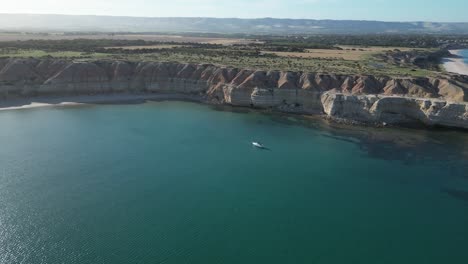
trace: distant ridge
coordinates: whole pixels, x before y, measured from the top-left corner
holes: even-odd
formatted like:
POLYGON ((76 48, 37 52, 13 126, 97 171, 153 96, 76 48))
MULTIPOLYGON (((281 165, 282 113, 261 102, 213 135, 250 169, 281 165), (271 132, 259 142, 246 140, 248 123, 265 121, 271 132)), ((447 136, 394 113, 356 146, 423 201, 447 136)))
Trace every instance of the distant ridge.
POLYGON ((414 33, 437 34, 468 34, 468 23, 409 22, 391 22, 373 21, 292 19, 261 18, 256 19, 221 18, 171 17, 164 18, 104 16, 80 15, 56 15, 34 14, 0 14, 0 31, 90 31, 113 32, 195 32, 228 33, 269 34, 360 34, 383 33, 398 33, 405 34, 414 33))

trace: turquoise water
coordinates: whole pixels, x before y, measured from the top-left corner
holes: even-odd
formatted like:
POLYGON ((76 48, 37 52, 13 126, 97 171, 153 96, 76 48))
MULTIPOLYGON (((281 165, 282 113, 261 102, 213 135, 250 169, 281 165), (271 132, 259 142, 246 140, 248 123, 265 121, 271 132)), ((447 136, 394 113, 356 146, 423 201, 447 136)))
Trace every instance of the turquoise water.
POLYGON ((464 60, 467 65, 468 63, 468 49, 464 49, 466 50, 462 50, 461 49, 460 56, 464 57, 464 60))
POLYGON ((136 105, 111 105, 8 111, 0 112, 0 263, 298 263, 466 263, 468 256, 468 136, 467 132, 376 129, 332 127, 320 122, 297 117, 225 111, 191 103, 161 102, 136 105), (251 140, 260 140, 271 149, 266 151, 251 148, 251 140))

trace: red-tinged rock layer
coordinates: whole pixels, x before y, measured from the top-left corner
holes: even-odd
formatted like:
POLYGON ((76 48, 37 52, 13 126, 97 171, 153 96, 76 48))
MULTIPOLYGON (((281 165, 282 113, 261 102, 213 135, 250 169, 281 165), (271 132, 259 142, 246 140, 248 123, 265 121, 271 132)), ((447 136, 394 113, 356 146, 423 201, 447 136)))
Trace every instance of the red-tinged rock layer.
POLYGON ((17 96, 95 94, 129 92, 167 93, 204 96, 207 102, 266 108, 274 108, 282 111, 311 114, 316 113, 326 113, 329 117, 366 122, 407 123, 418 122, 430 125, 439 125, 468 128, 468 76, 448 76, 437 78, 398 78, 363 75, 343 75, 316 73, 239 69, 200 64, 185 64, 165 62, 136 62, 114 61, 77 62, 55 59, 0 59, 0 98, 6 99, 17 96))

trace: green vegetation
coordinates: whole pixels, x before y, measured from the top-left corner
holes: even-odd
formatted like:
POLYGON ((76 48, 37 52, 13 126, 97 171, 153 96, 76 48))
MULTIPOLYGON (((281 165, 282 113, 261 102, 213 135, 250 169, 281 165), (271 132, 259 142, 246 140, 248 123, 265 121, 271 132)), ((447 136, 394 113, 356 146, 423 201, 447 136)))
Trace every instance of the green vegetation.
POLYGON ((321 48, 333 48, 339 45, 366 46, 395 47, 420 48, 436 48, 447 47, 455 45, 468 47, 468 36, 464 35, 437 35, 401 34, 366 34, 362 35, 304 35, 300 36, 296 35, 288 36, 271 36, 261 37, 261 39, 267 43, 274 45, 287 45, 304 46, 304 48, 315 45, 321 48))
POLYGON ((96 59, 110 57, 110 54, 100 53, 76 52, 78 51, 48 51, 33 49, 0 49, 0 57, 23 57, 21 58, 29 57, 33 57, 38 58, 50 56, 56 58, 85 58, 96 59))
POLYGON ((356 36, 334 35, 314 36, 249 36, 256 39, 250 43, 231 45, 212 44, 192 42, 173 42, 136 40, 92 39, 33 40, 21 41, 0 41, 0 57, 49 57, 82 60, 108 59, 115 60, 144 61, 171 61, 185 63, 204 63, 251 69, 301 71, 306 72, 324 72, 340 74, 363 74, 401 76, 429 76, 439 74, 438 60, 448 53, 442 48, 452 45, 461 45, 468 42, 466 37, 413 35, 404 36, 400 35, 368 35, 356 36))
POLYGON ((38 40, 16 41, 4 41, 0 42, 0 48, 7 49, 35 49, 47 51, 60 51, 67 50, 74 51, 91 52, 96 51, 96 49, 102 48, 110 46, 131 46, 146 45, 150 44, 146 41, 140 40, 123 40, 101 39, 92 40, 90 39, 83 39, 77 38, 79 39, 67 40, 69 39, 57 40, 38 40))

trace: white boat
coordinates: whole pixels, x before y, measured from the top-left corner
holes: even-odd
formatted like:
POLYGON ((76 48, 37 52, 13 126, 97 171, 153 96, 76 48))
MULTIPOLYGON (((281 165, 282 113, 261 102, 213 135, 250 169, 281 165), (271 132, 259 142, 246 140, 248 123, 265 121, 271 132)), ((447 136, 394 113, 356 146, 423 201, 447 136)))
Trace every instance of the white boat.
POLYGON ((266 148, 260 143, 256 142, 252 142, 252 144, 254 147, 261 148, 266 148))

